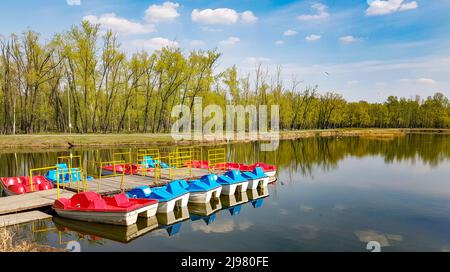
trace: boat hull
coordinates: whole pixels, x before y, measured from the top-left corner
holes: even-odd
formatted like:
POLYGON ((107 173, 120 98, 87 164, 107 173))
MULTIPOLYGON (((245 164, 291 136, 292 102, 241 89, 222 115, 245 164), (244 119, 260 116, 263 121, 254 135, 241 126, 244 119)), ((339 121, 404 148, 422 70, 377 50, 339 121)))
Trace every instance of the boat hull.
POLYGON ((269 177, 264 177, 264 178, 249 180, 248 190, 255 190, 259 187, 267 187, 269 182, 269 177))
POLYGON ((168 213, 173 212, 173 211, 176 206, 180 208, 186 207, 188 205, 189 201, 190 194, 188 193, 187 193, 171 200, 162 202, 160 201, 158 206, 157 213, 168 213))
POLYGON ((250 182, 246 181, 244 182, 232 184, 222 184, 222 190, 221 194, 224 195, 233 195, 237 193, 241 193, 247 191, 249 183, 250 182))
POLYGON ((189 203, 195 203, 202 204, 212 202, 210 201, 214 198, 219 198, 222 192, 222 187, 220 187, 204 192, 190 192, 189 201, 189 203))
POLYGON ((275 177, 277 172, 278 171, 268 171, 264 173, 269 177, 275 177))
POLYGON ((2 192, 3 190, 2 194, 6 196, 12 196, 17 195, 17 194, 11 191, 10 191, 2 186, 2 192))
POLYGON ((137 221, 138 217, 143 217, 147 218, 155 216, 158 207, 158 203, 152 205, 146 206, 132 211, 126 212, 100 212, 88 211, 66 210, 54 208, 56 212, 60 217, 89 222, 98 223, 128 226, 135 224, 137 221))

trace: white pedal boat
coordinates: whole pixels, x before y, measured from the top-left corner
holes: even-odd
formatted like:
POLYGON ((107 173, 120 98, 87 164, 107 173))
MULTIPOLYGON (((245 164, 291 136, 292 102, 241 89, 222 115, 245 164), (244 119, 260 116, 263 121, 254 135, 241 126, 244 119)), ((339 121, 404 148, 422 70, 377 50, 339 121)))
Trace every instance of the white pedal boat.
POLYGON ((243 177, 240 171, 238 170, 232 170, 227 172, 223 175, 219 177, 217 181, 222 187, 222 195, 233 195, 237 193, 241 193, 247 191, 249 183, 247 179, 243 177))
POLYGON ((218 176, 214 174, 204 176, 199 180, 185 181, 181 181, 182 186, 190 192, 189 199, 189 203, 198 203, 202 204, 211 202, 214 199, 219 199, 222 191, 222 186, 217 182, 218 176))
POLYGON ((179 208, 185 207, 188 205, 190 193, 183 187, 182 182, 178 180, 170 183, 165 186, 156 188, 151 188, 148 186, 143 186, 135 188, 128 192, 127 195, 130 198, 134 198, 138 199, 142 198, 147 199, 155 199, 159 201, 157 213, 169 213, 173 211, 176 207, 179 208))
POLYGON ((269 183, 269 176, 265 173, 261 167, 257 167, 251 172, 244 172, 243 171, 242 176, 247 179, 249 183, 248 188, 248 190, 255 190, 259 187, 267 187, 269 183))

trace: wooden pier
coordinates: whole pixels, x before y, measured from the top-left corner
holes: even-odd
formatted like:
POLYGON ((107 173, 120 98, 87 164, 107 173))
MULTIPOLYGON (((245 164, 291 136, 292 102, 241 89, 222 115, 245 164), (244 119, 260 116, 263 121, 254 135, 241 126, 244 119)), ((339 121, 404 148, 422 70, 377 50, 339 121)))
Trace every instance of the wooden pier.
MULTIPOLYGON (((48 207, 52 205, 57 198, 57 192, 56 188, 51 190, 42 191, 20 195, 4 197, 0 197, 0 215, 10 214, 15 213, 32 210, 44 207, 48 207)), ((66 190, 61 190, 60 197, 69 198, 74 195, 74 193, 66 190)))
POLYGON ((24 212, 13 214, 4 215, 0 216, 0 228, 5 227, 18 225, 22 224, 39 220, 43 220, 52 218, 52 215, 50 215, 40 211, 27 211, 29 212, 24 212))

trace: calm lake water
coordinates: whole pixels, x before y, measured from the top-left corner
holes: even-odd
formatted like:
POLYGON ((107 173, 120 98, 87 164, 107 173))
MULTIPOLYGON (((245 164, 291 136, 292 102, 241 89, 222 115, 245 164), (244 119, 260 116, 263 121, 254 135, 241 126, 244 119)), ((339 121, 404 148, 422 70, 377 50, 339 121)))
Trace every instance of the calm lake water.
MULTIPOLYGON (((380 242, 383 251, 450 251, 450 136, 440 135, 412 135, 398 138, 313 138, 294 141, 282 141, 277 152, 260 152, 258 144, 239 144, 227 146, 228 160, 250 163, 260 161, 279 165, 279 179, 265 191, 249 192, 243 195, 227 198, 207 206, 191 206, 174 214, 143 221, 129 228, 83 223, 58 218, 14 227, 19 236, 52 246, 65 248, 67 241, 79 241, 83 251, 366 251, 366 242, 374 240, 380 242)), ((4 153, 0 154, 0 176, 25 175, 30 167, 40 167, 54 164, 58 155, 81 154, 85 160, 111 159, 114 150, 93 150, 86 150, 4 153)))

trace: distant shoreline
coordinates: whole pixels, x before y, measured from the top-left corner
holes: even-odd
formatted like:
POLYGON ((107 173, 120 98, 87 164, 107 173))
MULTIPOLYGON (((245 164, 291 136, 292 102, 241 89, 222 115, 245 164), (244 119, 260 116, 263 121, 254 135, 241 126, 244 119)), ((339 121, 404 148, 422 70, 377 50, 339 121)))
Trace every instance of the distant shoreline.
MULTIPOLYGON (((206 145, 223 144, 227 141, 218 141, 207 137, 202 141, 175 141, 170 134, 71 134, 36 134, 34 135, 0 135, 0 150, 7 150, 24 148, 39 149, 46 149, 50 148, 59 149, 79 148, 86 147, 102 147, 106 148, 121 147, 138 147, 168 145, 188 145, 199 144, 206 145)), ((313 137, 348 137, 352 136, 359 137, 395 137, 404 136, 408 134, 450 134, 450 129, 415 129, 405 128, 385 129, 369 128, 353 129, 300 130, 296 131, 280 131, 280 140, 290 140, 313 137)), ((245 138, 247 139, 231 141, 231 143, 248 142, 263 140, 259 138, 245 138)))

